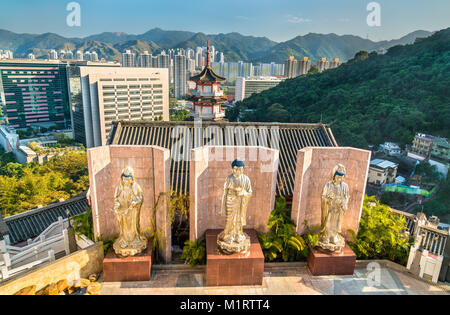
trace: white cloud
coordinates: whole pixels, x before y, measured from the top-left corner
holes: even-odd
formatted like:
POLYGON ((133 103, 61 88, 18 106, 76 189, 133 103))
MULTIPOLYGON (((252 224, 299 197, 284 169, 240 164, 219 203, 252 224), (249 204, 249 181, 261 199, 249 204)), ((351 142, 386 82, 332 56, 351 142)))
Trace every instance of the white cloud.
POLYGON ((311 19, 299 17, 291 15, 287 15, 287 21, 290 23, 308 23, 313 21, 311 19))

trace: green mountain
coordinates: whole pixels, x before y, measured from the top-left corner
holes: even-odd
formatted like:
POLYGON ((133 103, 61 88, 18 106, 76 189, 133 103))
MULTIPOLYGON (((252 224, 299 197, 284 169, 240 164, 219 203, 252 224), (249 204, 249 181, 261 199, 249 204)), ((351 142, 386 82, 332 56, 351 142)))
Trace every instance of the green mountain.
POLYGON ((316 122, 333 123, 333 130, 338 144, 365 148, 370 144, 377 144, 387 141, 395 141, 403 144, 410 143, 417 132, 429 133, 437 136, 450 137, 450 28, 440 31, 427 38, 418 40, 414 44, 392 47, 384 54, 361 52, 353 59, 335 69, 287 80, 273 88, 252 96, 240 103, 226 113, 229 120, 236 120, 240 116, 242 121, 316 122))
POLYGON ((216 50, 223 52, 227 61, 249 61, 253 55, 266 51, 278 43, 272 41, 265 37, 261 37, 245 36, 235 32, 231 33, 214 35, 206 35, 202 33, 198 33, 193 36, 184 42, 178 43, 176 47, 185 48, 191 48, 193 49, 198 46, 203 47, 207 45, 207 41, 210 40, 210 45, 214 46, 216 50))
POLYGON ((283 63, 289 56, 293 56, 297 59, 306 56, 315 63, 319 58, 324 57, 330 60, 336 57, 342 61, 346 61, 352 58, 356 52, 363 50, 368 51, 382 51, 399 44, 403 45, 413 43, 417 37, 427 37, 431 35, 431 32, 423 31, 416 31, 396 40, 376 42, 356 36, 351 35, 321 34, 310 33, 304 36, 298 36, 291 40, 277 44, 266 51, 254 54, 250 57, 253 61, 268 62, 274 61, 278 63, 283 63))
POLYGON ((264 37, 245 36, 235 32, 226 34, 206 35, 202 33, 197 33, 182 31, 167 31, 159 28, 155 28, 143 34, 135 35, 118 32, 107 32, 82 38, 67 38, 51 33, 39 35, 31 34, 18 34, 4 30, 0 30, 0 49, 11 49, 17 57, 26 57, 28 53, 33 52, 37 58, 47 58, 48 50, 53 49, 58 51, 62 49, 69 49, 74 50, 84 46, 90 46, 92 50, 96 50, 99 45, 99 57, 108 60, 120 60, 117 50, 121 53, 126 49, 130 49, 136 52, 140 52, 144 46, 143 42, 147 42, 149 51, 158 52, 162 49, 177 48, 194 48, 198 46, 205 46, 209 39, 216 49, 223 52, 227 61, 277 62, 282 64, 288 56, 293 55, 298 58, 306 55, 314 61, 321 57, 333 58, 337 57, 344 61, 350 59, 357 51, 364 50, 370 51, 375 50, 382 51, 394 45, 411 43, 418 37, 426 37, 431 33, 424 31, 414 32, 398 40, 377 42, 350 35, 339 36, 334 34, 310 34, 303 36, 299 36, 287 42, 278 43, 264 37))

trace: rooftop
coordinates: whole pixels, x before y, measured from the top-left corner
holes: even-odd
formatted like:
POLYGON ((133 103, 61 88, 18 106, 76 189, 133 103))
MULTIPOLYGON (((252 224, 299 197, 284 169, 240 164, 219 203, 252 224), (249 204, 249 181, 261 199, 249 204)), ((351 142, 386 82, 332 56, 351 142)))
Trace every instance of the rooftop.
POLYGON ((293 189, 295 178, 295 169, 298 150, 308 146, 329 147, 338 147, 329 125, 315 124, 263 123, 240 123, 221 121, 204 121, 200 124, 195 122, 164 122, 142 121, 115 121, 113 125, 107 144, 122 145, 155 145, 170 149, 172 156, 177 156, 180 152, 184 155, 182 161, 171 161, 171 181, 172 189, 180 193, 189 194, 189 160, 191 148, 207 145, 229 145, 233 146, 246 145, 260 145, 280 149, 280 158, 278 176, 277 193, 289 197, 293 195, 293 189), (186 129, 190 131, 184 142, 174 140, 180 138, 181 131, 186 129), (204 136, 198 132, 200 127, 204 136))
POLYGON ((53 203, 44 207, 35 209, 22 213, 5 218, 4 221, 8 227, 10 240, 11 244, 16 244, 36 237, 54 222, 58 221, 58 217, 66 218, 75 216, 85 212, 88 205, 85 192, 66 201, 53 203), (69 209, 69 216, 65 211, 69 209))
POLYGON ((395 163, 387 160, 377 159, 375 159, 370 162, 371 167, 372 166, 376 166, 380 168, 386 169, 387 168, 394 168, 398 166, 399 165, 395 163))
POLYGON ((193 81, 213 82, 222 82, 226 81, 226 78, 220 76, 214 73, 214 72, 210 66, 208 66, 210 65, 206 66, 200 74, 193 76, 188 80, 193 81))

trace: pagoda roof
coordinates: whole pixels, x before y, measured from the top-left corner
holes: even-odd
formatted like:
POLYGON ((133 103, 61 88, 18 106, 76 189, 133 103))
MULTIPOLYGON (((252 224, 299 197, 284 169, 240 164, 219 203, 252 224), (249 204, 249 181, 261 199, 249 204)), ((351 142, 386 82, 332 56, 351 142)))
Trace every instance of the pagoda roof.
POLYGON ((200 74, 193 76, 189 79, 192 81, 196 81, 213 82, 221 82, 226 81, 226 79, 214 73, 214 72, 210 66, 208 65, 207 65, 200 74))

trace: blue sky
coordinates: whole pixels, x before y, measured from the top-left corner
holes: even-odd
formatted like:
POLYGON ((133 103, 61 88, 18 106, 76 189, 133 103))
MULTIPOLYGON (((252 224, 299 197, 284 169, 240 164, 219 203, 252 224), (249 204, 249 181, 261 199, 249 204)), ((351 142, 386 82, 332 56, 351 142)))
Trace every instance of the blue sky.
POLYGON ((265 36, 276 41, 284 41, 310 32, 321 33, 352 34, 375 40, 381 40, 398 38, 410 32, 420 29, 432 31, 450 27, 450 0, 377 0, 381 8, 381 27, 369 27, 365 21, 369 12, 365 9, 370 0, 224 0, 120 0, 77 0, 81 7, 81 27, 68 27, 65 20, 69 13, 66 9, 67 4, 73 0, 12 0, 0 2, 0 28, 19 33, 38 33, 52 32, 68 37, 82 37, 103 32, 125 32, 131 34, 141 34, 157 26, 166 30, 184 30, 209 34, 236 32, 246 35, 265 36))

